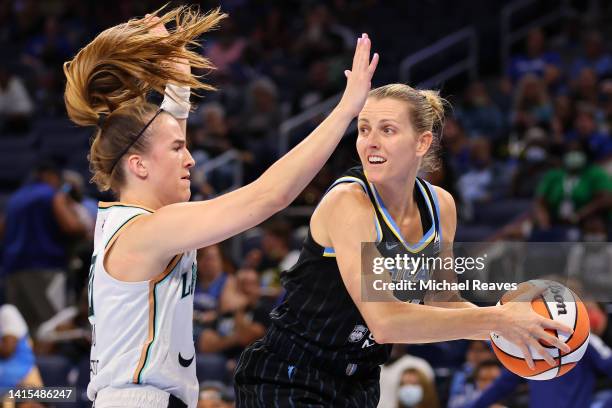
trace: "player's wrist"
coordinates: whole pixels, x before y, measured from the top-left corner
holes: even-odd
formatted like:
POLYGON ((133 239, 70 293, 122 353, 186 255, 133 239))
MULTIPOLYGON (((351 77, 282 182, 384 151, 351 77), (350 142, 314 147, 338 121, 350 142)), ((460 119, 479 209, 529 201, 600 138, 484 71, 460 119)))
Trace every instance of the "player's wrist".
POLYGON ((190 101, 190 87, 171 84, 167 84, 165 90, 165 95, 160 108, 166 112, 170 113, 175 119, 186 119, 188 116, 191 108, 190 101))

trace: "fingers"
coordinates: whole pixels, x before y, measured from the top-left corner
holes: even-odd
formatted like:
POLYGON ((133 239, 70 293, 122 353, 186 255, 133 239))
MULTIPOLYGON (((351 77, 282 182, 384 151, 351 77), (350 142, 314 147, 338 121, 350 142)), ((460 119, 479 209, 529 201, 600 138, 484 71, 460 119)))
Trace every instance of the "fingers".
POLYGON ((372 60, 368 68, 368 72, 370 76, 371 77, 372 77, 377 67, 379 59, 379 55, 378 53, 374 53, 372 60))
POLYGON ((525 343, 521 342, 520 343, 516 342, 514 343, 519 347, 528 366, 531 370, 535 370, 535 365, 529 349, 525 343))
POLYGON ((541 323, 544 328, 556 330, 564 333, 565 334, 572 334, 574 330, 570 327, 560 322, 550 319, 543 318, 541 323))
POLYGON ((553 346, 558 348, 562 351, 568 354, 571 350, 569 346, 562 341, 557 337, 550 334, 544 331, 542 335, 539 336, 539 339, 553 346))
POLYGON ((533 338, 532 337, 529 341, 529 345, 531 349, 535 351, 551 366, 556 366, 556 364, 555 360, 545 348, 541 345, 537 339, 533 338))
POLYGON ((536 298, 542 294, 543 292, 547 290, 547 286, 535 285, 531 285, 531 288, 530 288, 524 292, 516 296, 516 298, 512 300, 515 301, 530 301, 536 298))
POLYGON ((378 54, 375 54, 372 60, 372 64, 370 61, 370 56, 371 42, 367 34, 363 33, 361 37, 357 41, 357 45, 355 51, 352 68, 352 72, 359 72, 367 70, 368 73, 373 73, 373 71, 376 67, 378 60, 378 54))

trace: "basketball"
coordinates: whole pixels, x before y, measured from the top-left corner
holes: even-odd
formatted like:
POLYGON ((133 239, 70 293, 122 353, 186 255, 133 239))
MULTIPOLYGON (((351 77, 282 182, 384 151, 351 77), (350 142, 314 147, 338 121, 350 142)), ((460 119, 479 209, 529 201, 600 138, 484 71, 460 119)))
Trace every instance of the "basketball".
POLYGON ((583 356, 589 343, 590 329, 589 319, 584 304, 574 292, 557 282, 551 281, 540 280, 525 282, 519 285, 516 291, 506 292, 498 304, 502 304, 511 301, 521 294, 535 286, 546 285, 546 290, 531 301, 532 308, 537 313, 543 316, 563 323, 573 328, 574 332, 570 334, 551 330, 546 330, 552 335, 556 336, 568 345, 571 349, 568 353, 564 353, 556 347, 544 342, 540 342, 555 360, 556 365, 551 367, 536 350, 531 349, 535 367, 535 371, 529 368, 521 350, 514 344, 496 333, 491 333, 492 346, 497 357, 506 368, 519 376, 532 380, 547 380, 564 375, 572 369, 583 356))

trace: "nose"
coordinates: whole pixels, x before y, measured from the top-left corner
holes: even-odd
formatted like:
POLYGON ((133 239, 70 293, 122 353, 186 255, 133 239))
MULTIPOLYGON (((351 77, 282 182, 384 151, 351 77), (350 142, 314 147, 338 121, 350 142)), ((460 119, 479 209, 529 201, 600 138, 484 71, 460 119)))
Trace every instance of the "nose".
POLYGON ((195 163, 195 161, 189 150, 187 150, 187 159, 186 168, 189 168, 194 167, 195 163))
POLYGON ((373 131, 368 139, 368 148, 373 149, 379 149, 380 147, 380 136, 377 131, 373 131))

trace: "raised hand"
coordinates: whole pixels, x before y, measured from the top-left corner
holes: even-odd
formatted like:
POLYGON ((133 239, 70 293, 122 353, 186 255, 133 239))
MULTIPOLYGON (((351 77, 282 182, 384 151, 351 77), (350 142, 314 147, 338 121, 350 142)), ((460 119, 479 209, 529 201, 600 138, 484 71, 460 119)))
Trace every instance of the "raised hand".
MULTIPOLYGON (((154 15, 146 14, 144 20, 146 24, 158 23, 151 26, 149 33, 156 35, 160 37, 165 37, 169 35, 169 34, 165 26, 160 22, 160 18, 154 15)), ((191 69, 186 59, 178 59, 167 62, 177 71, 188 75, 191 73, 191 69)))
POLYGON ((371 80, 377 66, 379 59, 379 55, 375 53, 370 61, 371 42, 366 33, 358 39, 354 55, 352 69, 344 71, 347 78, 347 84, 341 100, 338 106, 344 109, 354 117, 358 115, 364 105, 371 86, 371 80))

